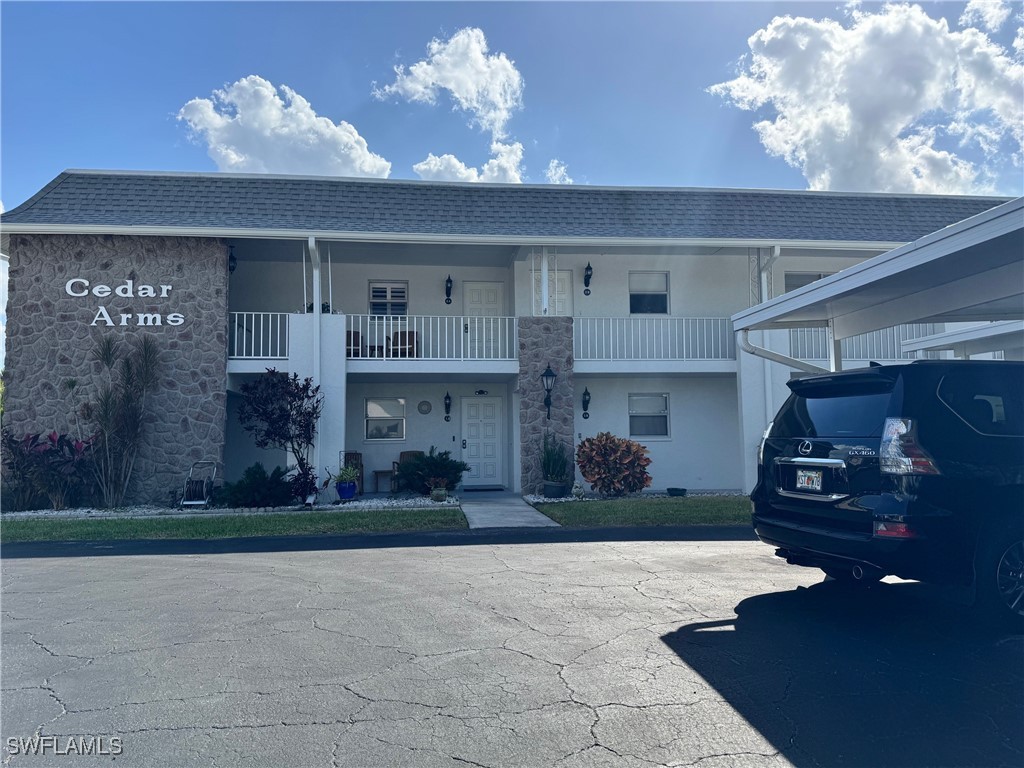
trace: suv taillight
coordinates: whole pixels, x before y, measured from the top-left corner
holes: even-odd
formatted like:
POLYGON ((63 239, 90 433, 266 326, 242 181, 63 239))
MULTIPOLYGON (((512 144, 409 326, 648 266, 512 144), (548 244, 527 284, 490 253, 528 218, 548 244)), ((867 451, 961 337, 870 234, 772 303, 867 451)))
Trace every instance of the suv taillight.
POLYGON ((765 429, 758 447, 757 454, 758 465, 763 464, 763 455, 765 444, 769 436, 774 423, 770 421, 765 429))
POLYGON ((916 437, 916 428, 912 420, 900 418, 887 418, 884 427, 880 453, 880 471, 885 474, 904 475, 936 475, 941 474, 930 455, 918 443, 916 437))

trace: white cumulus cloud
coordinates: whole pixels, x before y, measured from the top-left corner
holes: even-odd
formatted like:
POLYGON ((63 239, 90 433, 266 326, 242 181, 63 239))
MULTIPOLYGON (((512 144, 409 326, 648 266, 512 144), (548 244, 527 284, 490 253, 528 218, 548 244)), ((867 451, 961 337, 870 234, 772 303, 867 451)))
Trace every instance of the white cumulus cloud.
POLYGON ((828 19, 777 17, 748 39, 750 51, 737 78, 708 89, 744 110, 758 110, 766 116, 753 124, 765 149, 802 171, 812 189, 954 193, 989 191, 994 172, 1009 154, 1019 166, 1024 133, 1024 66, 977 28, 951 31, 944 19, 930 19, 918 5, 886 5, 877 12, 852 11, 848 26, 828 19), (981 148, 982 159, 974 163, 956 153, 969 145, 981 148))
POLYGON ((412 102, 436 104, 440 90, 447 91, 454 101, 455 107, 469 113, 473 122, 490 132, 494 140, 505 138, 507 124, 514 111, 522 107, 523 79, 513 62, 503 53, 491 54, 484 33, 479 28, 463 28, 446 41, 434 39, 428 44, 428 57, 406 68, 401 65, 395 67, 395 83, 374 89, 374 95, 381 99, 396 95, 412 102))
POLYGON ((1010 4, 1004 0, 969 0, 959 20, 960 26, 980 26, 992 32, 997 31, 1007 19, 1011 12, 1010 4))
POLYGON ((549 163, 546 173, 547 181, 552 184, 573 184, 574 180, 568 175, 566 164, 556 159, 552 159, 549 163))
POLYGON ((413 169, 423 180, 499 183, 522 183, 523 144, 517 142, 506 144, 496 141, 491 144, 492 157, 479 169, 468 166, 450 153, 439 156, 430 153, 426 159, 414 165, 413 169))
POLYGON ((206 143, 209 155, 221 171, 269 173, 388 177, 392 165, 382 157, 370 151, 365 140, 352 125, 342 120, 336 124, 330 119, 318 115, 307 100, 286 85, 279 88, 259 76, 251 75, 214 92, 211 98, 194 98, 181 108, 177 117, 187 123, 194 135, 206 143))

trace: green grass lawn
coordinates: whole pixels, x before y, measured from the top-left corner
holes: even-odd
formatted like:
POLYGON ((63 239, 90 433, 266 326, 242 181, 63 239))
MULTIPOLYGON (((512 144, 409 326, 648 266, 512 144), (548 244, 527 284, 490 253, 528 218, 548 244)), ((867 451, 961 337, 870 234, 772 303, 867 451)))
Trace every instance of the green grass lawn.
POLYGON ((149 539, 206 539, 235 537, 386 532, 465 529, 469 526, 459 508, 434 508, 430 509, 385 509, 275 514, 208 516, 183 518, 101 519, 92 520, 48 518, 32 520, 0 520, 0 542, 149 539))
POLYGON ((666 525, 750 525, 751 517, 750 500, 744 496, 698 496, 678 498, 632 498, 540 504, 536 505, 537 509, 560 524, 567 527, 651 526, 666 525))

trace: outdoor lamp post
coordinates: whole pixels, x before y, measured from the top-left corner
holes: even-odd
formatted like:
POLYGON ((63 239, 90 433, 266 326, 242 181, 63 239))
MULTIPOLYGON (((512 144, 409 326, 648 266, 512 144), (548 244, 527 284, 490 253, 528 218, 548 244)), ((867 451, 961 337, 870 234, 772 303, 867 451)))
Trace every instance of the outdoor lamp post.
POLYGON ((550 419, 550 414, 552 402, 551 397, 552 389, 556 378, 556 374, 551 368, 549 363, 541 378, 544 389, 545 395, 544 404, 547 410, 547 419, 550 419))

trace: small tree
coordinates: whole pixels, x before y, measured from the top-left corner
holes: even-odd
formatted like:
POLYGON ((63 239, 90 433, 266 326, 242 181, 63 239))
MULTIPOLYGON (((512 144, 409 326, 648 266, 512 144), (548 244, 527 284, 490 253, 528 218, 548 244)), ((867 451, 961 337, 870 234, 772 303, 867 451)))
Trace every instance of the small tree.
MULTIPOLYGON (((92 456, 94 472, 104 506, 113 507, 122 503, 129 489, 139 449, 143 442, 149 406, 149 396, 157 387, 160 368, 159 353, 156 343, 150 335, 144 335, 133 342, 127 352, 110 336, 101 337, 94 351, 94 357, 102 364, 108 380, 100 385, 95 400, 85 402, 80 409, 82 418, 94 429, 92 456)), ((78 381, 71 380, 64 386, 73 393, 78 381)))
POLYGON ((271 368, 256 380, 241 385, 243 400, 239 408, 239 420, 243 428, 252 434, 257 447, 283 449, 291 453, 296 465, 296 476, 291 480, 293 495, 302 500, 317 492, 317 479, 310 460, 310 452, 315 440, 317 423, 321 414, 323 402, 319 386, 314 386, 311 377, 300 380, 297 374, 289 375, 271 368))

